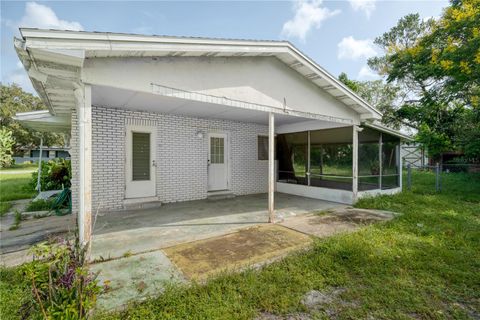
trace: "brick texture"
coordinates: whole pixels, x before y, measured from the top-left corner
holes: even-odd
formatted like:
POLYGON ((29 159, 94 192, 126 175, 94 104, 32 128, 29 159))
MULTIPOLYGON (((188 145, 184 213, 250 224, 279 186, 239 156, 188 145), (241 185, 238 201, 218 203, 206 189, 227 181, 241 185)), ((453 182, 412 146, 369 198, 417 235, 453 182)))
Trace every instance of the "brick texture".
MULTIPOLYGON (((229 189, 237 195, 267 192, 268 161, 257 159, 257 135, 265 135, 268 131, 268 127, 263 125, 224 120, 206 119, 94 106, 92 110, 93 132, 93 183, 92 208, 94 213, 98 210, 114 210, 123 208, 123 201, 125 197, 125 140, 126 124, 141 120, 156 124, 157 131, 156 154, 156 192, 159 200, 166 203, 207 198, 207 180, 208 132, 220 132, 227 133, 229 145, 229 154, 230 168, 229 189), (196 136, 199 131, 204 134, 203 139, 196 136)), ((72 117, 72 137, 71 141, 72 161, 72 190, 74 211, 78 211, 78 120, 74 111, 72 117)))

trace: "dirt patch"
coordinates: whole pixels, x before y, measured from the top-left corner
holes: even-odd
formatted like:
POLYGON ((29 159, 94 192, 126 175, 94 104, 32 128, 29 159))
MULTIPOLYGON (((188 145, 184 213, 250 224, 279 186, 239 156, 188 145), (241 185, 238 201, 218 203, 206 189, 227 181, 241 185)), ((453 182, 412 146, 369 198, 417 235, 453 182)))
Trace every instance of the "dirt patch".
POLYGON ((281 224, 285 226, 301 232, 319 237, 327 237, 339 233, 354 231, 363 226, 393 219, 396 214, 390 212, 375 210, 358 209, 349 207, 344 207, 328 211, 320 215, 310 215, 293 218, 286 220, 281 224))
POLYGON ((296 313, 288 314, 283 316, 281 315, 276 315, 271 313, 265 312, 261 312, 256 318, 255 316, 255 320, 311 320, 312 318, 309 314, 305 313, 296 313))
POLYGON ((302 248, 307 246, 312 242, 309 236, 281 226, 268 224, 240 230, 234 233, 204 240, 183 244, 164 249, 164 251, 173 262, 184 274, 187 278, 200 280, 218 272, 240 268, 261 263, 274 258, 279 257, 293 250, 302 248))
POLYGON ((346 308, 357 308, 359 303, 353 302, 348 302, 342 299, 341 296, 347 290, 344 288, 338 287, 340 288, 333 288, 329 290, 321 291, 313 290, 306 293, 302 301, 302 303, 311 313, 316 314, 320 312, 324 313, 328 318, 333 319, 337 316, 340 311, 346 308))

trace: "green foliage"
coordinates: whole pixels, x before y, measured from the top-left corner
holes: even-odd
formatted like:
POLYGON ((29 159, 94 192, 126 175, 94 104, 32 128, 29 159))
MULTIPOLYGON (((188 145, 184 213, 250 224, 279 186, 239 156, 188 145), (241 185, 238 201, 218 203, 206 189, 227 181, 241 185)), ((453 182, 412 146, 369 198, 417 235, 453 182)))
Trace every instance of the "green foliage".
POLYGON ((14 220, 13 224, 9 227, 9 230, 16 230, 20 228, 20 224, 23 219, 24 221, 24 218, 21 213, 17 210, 15 210, 14 216, 14 220))
POLYGON ((422 124, 419 129, 417 136, 417 141, 424 145, 428 146, 428 151, 430 156, 435 159, 439 157, 444 151, 448 150, 452 147, 452 143, 448 136, 444 133, 433 130, 426 124, 422 124))
POLYGON ((95 305, 97 296, 100 291, 95 275, 89 272, 86 266, 86 248, 79 245, 78 239, 73 243, 67 242, 52 244, 42 244, 35 246, 32 250, 35 258, 33 262, 23 266, 23 273, 30 283, 33 298, 20 310, 24 313, 34 313, 42 316, 46 319, 85 319, 89 317, 89 312, 95 305))
POLYGON ((364 81, 360 81, 349 79, 345 73, 341 73, 339 76, 339 80, 362 98, 381 112, 383 113, 382 122, 386 125, 397 129, 403 121, 397 116, 396 112, 399 107, 401 99, 404 94, 399 86, 391 83, 386 83, 382 80, 364 81))
POLYGON ((480 159, 474 138, 478 138, 480 114, 480 0, 457 0, 451 2, 438 20, 423 21, 418 14, 411 14, 400 19, 396 26, 376 39, 375 43, 384 50, 384 55, 369 59, 369 66, 380 74, 387 76, 387 81, 399 85, 408 95, 396 114, 413 126, 422 130, 421 138, 425 143, 430 156, 436 158, 442 152, 452 148, 468 150, 470 157, 480 159))
POLYGON ((29 304, 33 300, 31 296, 31 289, 29 283, 25 278, 21 267, 13 268, 6 268, 0 265, 0 318, 5 319, 22 319, 19 313, 24 313, 24 319, 33 318, 40 318, 22 311, 22 306, 29 304))
MULTIPOLYGON (((47 161, 42 161, 41 178, 40 176, 41 189, 42 191, 49 190, 59 190, 65 188, 71 187, 71 162, 72 161, 60 158, 56 159, 47 161)), ((33 188, 36 188, 38 176, 38 170, 37 172, 32 173, 30 186, 33 188)))
POLYGON ((479 312, 480 276, 478 272, 480 257, 480 227, 478 220, 480 175, 448 174, 443 177, 445 191, 438 195, 434 189, 434 174, 426 172, 413 172, 414 187, 412 191, 390 196, 363 199, 356 205, 363 208, 374 208, 404 213, 390 222, 369 226, 355 233, 317 240, 311 250, 292 255, 283 260, 260 269, 225 275, 210 280, 205 285, 169 286, 161 296, 129 306, 125 311, 98 315, 98 319, 253 319, 261 312, 270 312, 284 319, 286 314, 306 311, 300 301, 309 290, 327 291, 334 287, 343 287, 347 290, 341 294, 341 301, 326 302, 311 319, 374 319, 468 319, 479 312))
POLYGON ((53 204, 53 200, 45 200, 41 199, 39 200, 33 201, 29 203, 25 210, 27 212, 40 211, 49 210, 51 209, 53 204))
POLYGON ((12 201, 13 200, 26 199, 30 198, 35 194, 35 190, 30 186, 31 178, 31 171, 27 171, 24 173, 9 174, 7 170, 3 170, 0 174, 0 202, 12 201))
MULTIPOLYGON (((13 136, 16 142, 14 149, 14 153, 16 153, 20 147, 29 147, 38 146, 40 141, 39 137, 39 133, 23 126, 23 125, 13 119, 16 113, 41 110, 47 109, 40 98, 36 97, 29 93, 25 92, 16 84, 10 85, 0 85, 0 126, 13 132, 13 136)), ((55 145, 63 145, 64 141, 62 135, 53 133, 43 133, 44 145, 50 146, 55 145)))
POLYGON ((9 211, 12 206, 13 205, 9 202, 0 202, 0 217, 2 217, 9 211))
POLYGON ((13 160, 12 156, 13 152, 13 147, 15 143, 15 139, 13 138, 12 133, 11 131, 4 127, 0 128, 0 168, 4 168, 9 167, 13 164, 13 160))

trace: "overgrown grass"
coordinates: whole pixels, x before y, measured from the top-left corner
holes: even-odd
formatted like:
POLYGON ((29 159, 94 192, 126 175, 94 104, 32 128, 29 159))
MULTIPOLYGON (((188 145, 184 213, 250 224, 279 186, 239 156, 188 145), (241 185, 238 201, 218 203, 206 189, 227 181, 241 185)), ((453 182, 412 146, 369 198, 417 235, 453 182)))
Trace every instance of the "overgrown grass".
POLYGON ((0 202, 0 217, 4 216, 9 210, 12 206, 11 203, 7 202, 0 202))
POLYGON ((21 199, 26 199, 30 198, 35 194, 35 190, 32 190, 29 185, 31 178, 31 170, 24 169, 26 173, 8 173, 4 171, 0 172, 0 202, 3 202, 21 199))
POLYGON ((41 199, 39 200, 33 201, 29 203, 25 210, 27 212, 40 211, 49 210, 51 209, 54 202, 54 200, 45 200, 41 199))
POLYGON ((22 199, 27 199, 32 197, 35 193, 31 188, 29 184, 31 179, 31 167, 25 166, 21 168, 11 169, 4 169, 0 170, 0 216, 3 216, 11 207, 10 201, 22 199), (25 173, 7 173, 12 170, 19 171, 25 171, 25 173))
MULTIPOLYGON (((478 317, 480 311, 480 215, 480 175, 450 174, 443 177, 443 193, 434 194, 434 179, 432 173, 415 173, 413 177, 414 189, 401 194, 360 200, 358 207, 391 210, 404 214, 389 222, 367 227, 355 233, 316 241, 311 250, 293 255, 259 270, 250 270, 236 274, 223 275, 209 281, 204 285, 183 285, 169 286, 161 296, 129 306, 125 311, 96 315, 100 319, 251 319, 263 311, 282 315, 306 310, 300 300, 310 290, 328 290, 333 287, 342 287, 347 289, 328 308, 338 319, 465 319, 478 317)), ((8 296, 9 300, 1 299, 0 312, 9 316, 14 315, 29 292, 20 276, 16 278, 14 269, 0 271, 0 292, 2 297, 8 296)), ((324 311, 319 310, 315 317, 329 318, 324 311)))
MULTIPOLYGON (((327 290, 332 287, 343 287, 347 289, 341 296, 342 301, 333 302, 329 308, 341 319, 404 319, 408 318, 441 319, 450 318, 465 319, 479 315, 480 311, 480 199, 480 175, 444 174, 443 181, 443 193, 434 194, 434 176, 430 173, 415 173, 413 179, 415 187, 410 191, 397 195, 366 199, 359 202, 357 207, 393 210, 404 214, 389 223, 370 226, 358 232, 316 241, 313 250, 291 256, 258 271, 252 270, 237 274, 226 275, 209 281, 206 285, 178 286, 169 287, 162 296, 129 307, 126 311, 120 313, 102 314, 98 318, 161 319, 165 318, 178 319, 250 319, 262 311, 280 314, 305 311, 300 299, 310 290, 327 290)), ((328 317, 323 311, 318 311, 320 317, 328 317)))
POLYGON ((25 163, 19 164, 15 164, 7 168, 1 168, 0 171, 5 172, 11 171, 28 170, 32 171, 33 170, 38 168, 38 163, 26 162, 25 163))

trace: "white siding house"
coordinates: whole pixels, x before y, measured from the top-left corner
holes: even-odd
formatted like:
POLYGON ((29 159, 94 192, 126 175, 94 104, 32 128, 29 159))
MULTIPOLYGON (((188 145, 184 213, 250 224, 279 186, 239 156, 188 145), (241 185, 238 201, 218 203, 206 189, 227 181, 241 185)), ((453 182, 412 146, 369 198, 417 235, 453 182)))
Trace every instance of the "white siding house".
MULTIPOLYGON (((15 39, 15 48, 37 91, 49 108, 51 124, 54 118, 71 132, 72 184, 73 209, 78 216, 81 237, 86 242, 90 236, 92 212, 98 210, 117 210, 136 204, 157 202, 162 203, 202 199, 220 193, 227 193, 233 196, 269 192, 269 211, 274 211, 274 190, 281 192, 346 203, 351 203, 365 194, 398 192, 401 188, 401 170, 398 146, 401 139, 409 138, 378 124, 381 114, 288 42, 168 37, 31 29, 21 29, 22 39, 15 39)), ((45 128, 49 122, 43 118, 30 123, 45 128)))

